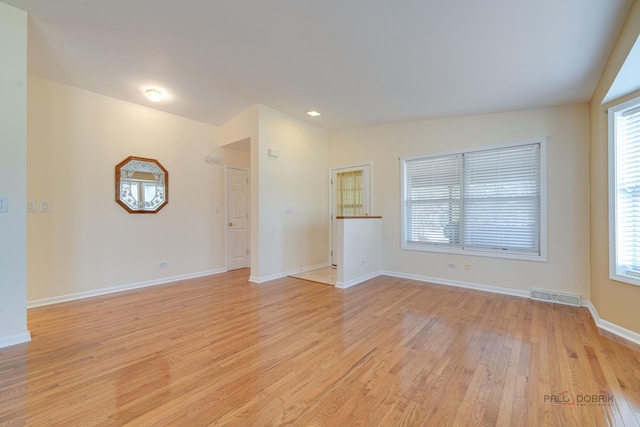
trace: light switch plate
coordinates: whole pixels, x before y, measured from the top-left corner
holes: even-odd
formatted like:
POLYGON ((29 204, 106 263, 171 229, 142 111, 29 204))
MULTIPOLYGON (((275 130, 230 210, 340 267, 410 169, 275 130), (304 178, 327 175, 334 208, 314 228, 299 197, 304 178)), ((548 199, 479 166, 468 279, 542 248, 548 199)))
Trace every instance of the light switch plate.
POLYGON ((8 213, 8 197, 6 196, 0 196, 0 213, 8 213))
POLYGON ((40 211, 43 212, 50 212, 51 209, 50 202, 46 201, 42 201, 40 207, 40 211))
POLYGON ((27 211, 30 212, 34 212, 37 210, 37 206, 36 202, 32 200, 28 200, 27 203, 27 211))

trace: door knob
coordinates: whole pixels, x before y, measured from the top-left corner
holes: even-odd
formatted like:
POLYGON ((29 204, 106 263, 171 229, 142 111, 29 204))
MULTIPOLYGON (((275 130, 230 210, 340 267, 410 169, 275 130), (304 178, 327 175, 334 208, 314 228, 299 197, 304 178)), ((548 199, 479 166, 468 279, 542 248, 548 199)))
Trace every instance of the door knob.
POLYGON ((229 226, 232 227, 234 224, 231 222, 229 222, 229 226))

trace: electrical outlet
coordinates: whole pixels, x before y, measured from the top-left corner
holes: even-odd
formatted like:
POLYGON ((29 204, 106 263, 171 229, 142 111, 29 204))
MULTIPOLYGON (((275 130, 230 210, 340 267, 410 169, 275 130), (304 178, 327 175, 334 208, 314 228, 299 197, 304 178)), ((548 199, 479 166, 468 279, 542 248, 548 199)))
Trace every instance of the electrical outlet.
POLYGON ((162 268, 168 267, 168 261, 160 261, 158 264, 159 267, 162 268))
POLYGON ((453 269, 457 268, 457 264, 454 262, 448 262, 447 266, 449 267, 447 268, 453 269))
POLYGON ((466 262, 465 265, 465 270, 469 271, 470 269, 471 271, 471 264, 468 262, 466 262))
POLYGON ((8 213, 8 197, 6 196, 1 196, 0 199, 0 212, 4 213, 8 213))

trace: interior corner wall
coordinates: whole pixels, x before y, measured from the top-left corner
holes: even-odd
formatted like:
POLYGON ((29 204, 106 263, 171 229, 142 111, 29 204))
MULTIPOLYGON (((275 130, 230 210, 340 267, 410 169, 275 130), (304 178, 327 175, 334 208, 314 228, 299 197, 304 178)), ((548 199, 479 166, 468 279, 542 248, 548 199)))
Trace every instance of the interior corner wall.
POLYGON ((26 290, 27 286, 26 265, 26 226, 27 116, 26 108, 27 74, 27 13, 9 6, 0 2, 0 57, 2 61, 0 68, 0 145, 0 197, 7 197, 8 212, 0 213, 0 234, 2 241, 0 248, 0 347, 28 341, 26 290))
POLYGON ((527 293, 532 288, 538 288, 589 296, 588 257, 589 238, 588 233, 588 106, 584 104, 522 111, 401 123, 344 130, 331 131, 329 141, 329 166, 333 168, 372 162, 373 215, 382 215, 382 268, 387 271, 435 279, 445 283, 459 283, 500 288, 520 294, 527 293), (547 145, 548 241, 548 262, 543 262, 408 250, 401 249, 401 205, 400 158, 527 140, 539 137, 550 137, 547 145), (448 262, 457 263, 458 269, 448 268, 448 262), (461 267, 468 262, 471 268, 467 270, 461 267))
POLYGON ((28 213, 27 254, 28 301, 52 302, 72 296, 85 296, 117 288, 149 284, 223 271, 225 266, 224 229, 224 213, 215 213, 214 207, 224 204, 224 168, 204 162, 205 155, 223 155, 218 143, 219 129, 213 126, 29 75, 28 100, 28 199, 36 202, 37 211, 28 213), (169 203, 156 214, 130 214, 115 202, 115 166, 129 155, 157 159, 169 172, 169 203), (41 202, 50 202, 51 212, 41 212, 41 202), (167 261, 168 267, 160 267, 160 261, 167 261))
POLYGON ((258 269, 254 271, 252 258, 252 275, 259 281, 309 267, 327 264, 329 235, 328 188, 328 134, 326 130, 266 106, 259 104, 259 132, 257 150, 252 149, 252 175, 257 166, 257 179, 259 183, 258 205, 259 228, 255 229, 259 235, 259 258, 258 269), (269 149, 278 151, 277 157, 269 155, 269 149))
POLYGON ((591 300, 601 319, 640 334, 640 287, 609 279, 609 221, 608 208, 609 204, 608 181, 608 123, 606 109, 636 96, 640 96, 640 92, 635 92, 601 106, 602 101, 608 92, 632 47, 640 35, 640 1, 635 1, 631 6, 625 22, 605 67, 590 103, 590 272, 591 300))

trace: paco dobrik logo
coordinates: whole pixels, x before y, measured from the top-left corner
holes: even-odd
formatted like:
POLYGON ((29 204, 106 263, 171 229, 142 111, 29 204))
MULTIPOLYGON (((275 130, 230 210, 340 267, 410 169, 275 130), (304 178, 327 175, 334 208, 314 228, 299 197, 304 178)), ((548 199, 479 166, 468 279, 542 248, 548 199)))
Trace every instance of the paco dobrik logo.
POLYGON ((544 402, 556 405, 568 406, 572 406, 579 405, 577 406, 608 405, 612 405, 614 402, 614 398, 612 394, 577 394, 566 390, 556 394, 544 395, 544 402))
POLYGON ((544 403, 551 403, 555 405, 561 405, 572 406, 576 404, 576 394, 566 390, 555 395, 544 395, 544 403))

